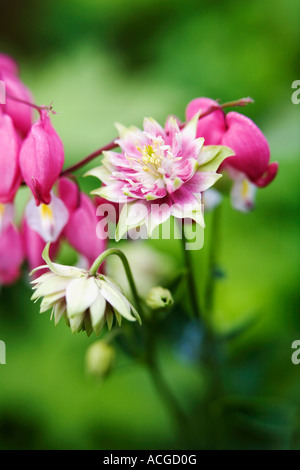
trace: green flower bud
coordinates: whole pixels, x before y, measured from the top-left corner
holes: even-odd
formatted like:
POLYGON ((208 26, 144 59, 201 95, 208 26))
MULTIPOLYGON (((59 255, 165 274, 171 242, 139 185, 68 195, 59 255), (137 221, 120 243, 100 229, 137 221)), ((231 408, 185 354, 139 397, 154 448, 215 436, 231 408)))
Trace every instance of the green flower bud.
POLYGON ((154 310, 165 310, 163 311, 170 309, 174 302, 171 292, 169 290, 159 286, 155 287, 153 287, 149 292, 147 297, 146 300, 147 305, 154 310))
POLYGON ((87 350, 85 359, 86 365, 86 369, 89 375, 93 376, 99 379, 103 379, 108 376, 112 369, 115 361, 115 350, 113 346, 102 340, 99 340, 92 344, 87 350))

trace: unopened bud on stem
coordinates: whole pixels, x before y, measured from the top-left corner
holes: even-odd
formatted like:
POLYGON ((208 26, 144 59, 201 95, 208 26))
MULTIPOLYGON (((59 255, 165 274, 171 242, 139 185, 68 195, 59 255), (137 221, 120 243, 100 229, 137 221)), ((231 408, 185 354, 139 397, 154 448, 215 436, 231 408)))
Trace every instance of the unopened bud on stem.
POLYGON ((86 356, 86 369, 88 374, 95 377, 99 379, 103 379, 108 376, 112 369, 115 362, 115 356, 116 356, 114 347, 110 344, 103 340, 99 340, 94 343, 87 349, 86 356))

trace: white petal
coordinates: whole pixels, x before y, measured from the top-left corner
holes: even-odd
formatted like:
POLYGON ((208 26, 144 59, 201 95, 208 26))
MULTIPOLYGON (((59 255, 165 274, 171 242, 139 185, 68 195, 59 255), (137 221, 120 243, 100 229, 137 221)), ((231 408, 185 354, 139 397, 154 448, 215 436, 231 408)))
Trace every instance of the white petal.
POLYGON ((124 183, 118 181, 116 182, 110 182, 107 186, 103 186, 95 190, 91 191, 91 194, 97 195, 109 201, 119 203, 123 203, 127 201, 128 200, 128 196, 123 193, 122 190, 124 183))
POLYGON ((57 240, 68 220, 69 214, 67 209, 63 202, 52 193, 51 194, 51 202, 49 205, 41 204, 37 207, 33 198, 32 198, 27 205, 25 210, 26 222, 30 228, 38 233, 45 242, 53 242, 57 240))
POLYGON ((103 321, 105 313, 106 305, 106 301, 103 296, 99 293, 96 299, 90 307, 90 311, 91 319, 92 326, 96 334, 99 334, 101 330, 103 325, 103 321))
POLYGON ((204 192, 203 193, 203 200, 205 211, 208 211, 213 209, 219 205, 222 202, 223 198, 220 192, 214 189, 209 189, 204 192))
POLYGON ((187 140, 188 141, 194 140, 196 137, 197 128, 198 120, 200 113, 201 112, 199 112, 195 114, 191 120, 187 122, 181 132, 182 138, 187 140))
POLYGON ((198 201, 197 205, 183 205, 181 206, 177 204, 172 206, 171 209, 172 214, 175 218, 184 219, 191 219, 203 227, 205 227, 204 217, 203 212, 203 206, 201 196, 201 194, 194 194, 195 199, 198 201))
POLYGON ((135 318, 131 314, 131 308, 130 304, 127 299, 123 295, 123 294, 104 281, 100 280, 99 282, 101 286, 101 292, 103 296, 112 307, 116 310, 125 318, 130 321, 135 321, 135 318))
POLYGON ((82 314, 85 310, 89 308, 96 299, 99 293, 99 289, 93 277, 89 278, 81 277, 81 278, 72 280, 69 284, 66 290, 67 313, 70 318, 74 316, 82 314))
POLYGON ((250 211, 254 208, 255 197, 257 189, 257 187, 246 178, 236 180, 234 183, 231 192, 231 202, 233 207, 238 211, 246 213, 250 211))
POLYGON ((125 204, 123 207, 120 214, 115 236, 117 242, 119 241, 125 233, 132 229, 136 228, 139 226, 143 225, 146 221, 148 214, 148 210, 147 203, 140 201, 125 204))
POLYGON ((52 307, 59 301, 64 298, 65 294, 64 292, 59 292, 54 294, 46 296, 42 301, 40 307, 40 313, 43 313, 50 309, 52 307))
POLYGON ((101 165, 100 167, 97 167, 90 170, 86 173, 85 174, 84 176, 93 176, 97 178, 104 183, 107 184, 109 183, 111 178, 111 174, 105 166, 101 165))
POLYGON ((65 277, 57 276, 54 273, 51 278, 50 275, 46 280, 42 281, 37 287, 36 285, 36 289, 32 297, 32 301, 36 298, 42 297, 60 292, 65 290, 70 281, 70 279, 65 277))

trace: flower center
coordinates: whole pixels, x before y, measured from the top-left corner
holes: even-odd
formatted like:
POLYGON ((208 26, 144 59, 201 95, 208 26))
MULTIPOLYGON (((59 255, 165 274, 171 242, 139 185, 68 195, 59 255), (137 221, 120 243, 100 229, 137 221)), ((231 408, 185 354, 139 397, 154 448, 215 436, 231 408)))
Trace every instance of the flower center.
POLYGON ((143 145, 145 146, 141 149, 137 149, 141 152, 142 156, 143 168, 144 171, 148 171, 156 173, 157 176, 159 176, 158 169, 160 168, 161 164, 161 159, 162 155, 156 151, 158 149, 154 149, 152 145, 143 145))
POLYGON ((44 229, 49 232, 51 236, 53 235, 54 231, 55 222, 54 215, 52 209, 49 205, 44 204, 40 204, 39 208, 40 210, 41 222, 44 229))
POLYGON ((43 204, 42 205, 41 203, 40 208, 42 219, 49 219, 53 220, 53 214, 51 209, 49 205, 43 204))

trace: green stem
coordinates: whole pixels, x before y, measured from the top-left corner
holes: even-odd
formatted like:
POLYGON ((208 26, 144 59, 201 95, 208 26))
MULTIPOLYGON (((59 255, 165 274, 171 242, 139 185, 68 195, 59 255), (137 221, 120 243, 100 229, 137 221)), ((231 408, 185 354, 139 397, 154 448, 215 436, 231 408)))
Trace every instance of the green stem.
POLYGON ((145 322, 146 330, 146 351, 145 362, 147 366, 154 385, 159 396, 173 418, 177 426, 180 437, 186 439, 189 427, 187 418, 181 407, 178 403, 176 398, 173 394, 166 382, 162 374, 157 360, 156 343, 156 332, 154 328, 155 325, 150 321, 145 322))
POLYGON ((222 447, 222 419, 217 417, 211 413, 212 408, 211 404, 218 400, 222 395, 223 391, 222 366, 220 359, 220 340, 216 335, 213 326, 212 318, 214 307, 214 299, 216 283, 216 273, 218 256, 220 249, 221 204, 213 211, 211 220, 209 249, 208 258, 208 276, 205 295, 205 311, 206 329, 204 339, 204 354, 203 361, 207 372, 209 383, 208 391, 206 399, 204 403, 204 414, 206 418, 208 431, 206 436, 207 440, 206 446, 210 449, 222 447))
POLYGON ((197 288, 194 277, 193 272, 192 261, 190 253, 190 250, 186 250, 186 244, 187 242, 184 231, 184 226, 182 226, 182 235, 181 239, 182 243, 183 253, 185 264, 187 271, 187 280, 190 300, 195 317, 200 319, 202 316, 197 294, 197 288))
POLYGON ((95 276, 100 266, 107 257, 112 255, 116 255, 121 259, 126 275, 132 292, 133 298, 137 308, 141 315, 143 314, 143 309, 142 309, 140 300, 132 273, 128 260, 124 253, 119 249, 115 248, 111 248, 104 252, 96 259, 91 267, 89 272, 91 276, 95 276))
POLYGON ((219 253, 220 239, 221 210, 221 205, 213 210, 212 217, 212 222, 210 232, 210 239, 208 261, 208 277, 206 289, 205 302, 205 308, 207 316, 211 317, 213 309, 214 298, 216 279, 217 257, 217 247, 219 253))
MULTIPOLYGON (((157 363, 156 357, 155 342, 156 333, 153 329, 152 321, 147 321, 145 317, 146 339, 146 349, 145 362, 148 368, 157 392, 176 420, 179 430, 183 430, 187 422, 187 420, 185 416, 168 386, 164 380, 157 363)), ((141 304, 131 270, 129 263, 124 253, 120 250, 115 248, 111 248, 102 253, 95 261, 89 271, 90 275, 95 276, 100 266, 107 257, 113 255, 117 255, 121 260, 129 282, 137 309, 143 314, 141 304)))

